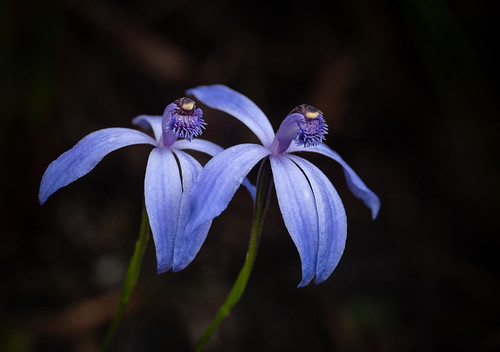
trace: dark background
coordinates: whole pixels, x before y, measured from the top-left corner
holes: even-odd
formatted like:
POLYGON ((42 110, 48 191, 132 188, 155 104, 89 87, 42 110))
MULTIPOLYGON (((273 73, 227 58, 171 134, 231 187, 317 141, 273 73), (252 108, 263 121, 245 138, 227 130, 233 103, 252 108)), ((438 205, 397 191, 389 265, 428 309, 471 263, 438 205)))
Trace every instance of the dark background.
MULTIPOLYGON (((305 155, 328 175, 343 198, 348 216, 348 242, 339 267, 326 282, 299 289, 300 262, 274 198, 267 218, 254 271, 245 295, 211 340, 206 351, 438 351, 447 350, 500 351, 498 176, 498 58, 492 55, 499 43, 495 30, 498 15, 488 1, 409 0, 260 2, 256 1, 21 1, 7 0, 0 3, 0 110, 1 126, 0 351, 92 351, 98 346, 115 311, 123 276, 139 230, 148 146, 126 147, 105 158, 90 174, 54 194, 41 208, 37 199, 40 178, 48 164, 93 130, 119 126, 132 128, 131 119, 138 114, 161 114, 165 106, 198 84, 224 83, 248 96, 267 113, 275 129, 291 108, 306 102, 322 109, 331 129, 326 143, 339 152, 382 201, 379 217, 373 222, 367 209, 346 188, 343 174, 338 164, 321 156, 305 155)), ((152 242, 148 248, 137 290, 113 345, 113 351, 188 351, 192 348, 225 297, 243 261, 248 239, 252 206, 248 195, 239 190, 226 212, 214 221, 209 237, 195 261, 183 272, 158 275, 152 242)), ((206 108, 206 138, 225 147, 257 139, 240 121, 206 108)))

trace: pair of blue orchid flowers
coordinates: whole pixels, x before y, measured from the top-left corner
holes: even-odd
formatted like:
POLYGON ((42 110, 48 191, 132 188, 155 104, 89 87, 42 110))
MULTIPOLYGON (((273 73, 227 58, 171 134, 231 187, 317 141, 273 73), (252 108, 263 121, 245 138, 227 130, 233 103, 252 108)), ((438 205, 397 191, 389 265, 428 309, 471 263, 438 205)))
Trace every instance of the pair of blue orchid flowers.
POLYGON ((51 194, 88 173, 110 152, 129 145, 149 144, 154 147, 149 156, 146 171, 144 188, 145 204, 156 249, 158 273, 182 270, 195 258, 207 236, 212 220, 223 212, 242 183, 254 198, 255 188, 246 177, 252 168, 264 158, 269 158, 278 201, 285 225, 299 253, 302 267, 302 279, 298 287, 308 285, 314 277, 317 284, 327 279, 336 267, 344 251, 347 229, 347 219, 341 199, 328 178, 312 163, 292 153, 302 151, 322 154, 338 162, 343 168, 349 189, 369 207, 374 218, 378 215, 380 200, 337 153, 322 143, 328 128, 321 111, 309 105, 301 105, 292 110, 282 123, 276 134, 265 114, 247 97, 223 85, 198 86, 186 92, 209 107, 220 110, 238 119, 254 132, 262 144, 240 144, 225 150, 214 143, 198 138, 205 126, 202 110, 196 107, 194 101, 188 98, 181 98, 168 105, 162 116, 141 115, 133 119, 133 123, 145 129, 152 128, 155 139, 140 131, 124 128, 107 128, 91 133, 49 165, 42 178, 39 194, 40 205, 44 203, 51 194), (184 150, 195 150, 213 157, 204 167, 184 150))

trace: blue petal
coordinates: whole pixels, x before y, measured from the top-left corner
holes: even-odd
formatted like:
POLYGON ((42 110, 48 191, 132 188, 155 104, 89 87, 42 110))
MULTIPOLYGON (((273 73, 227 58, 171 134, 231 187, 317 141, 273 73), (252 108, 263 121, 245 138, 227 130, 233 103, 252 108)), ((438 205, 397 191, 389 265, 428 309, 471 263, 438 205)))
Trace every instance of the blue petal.
POLYGON ((177 235, 179 215, 182 195, 182 190, 181 179, 177 162, 173 154, 169 149, 163 148, 154 148, 150 154, 146 170, 145 181, 145 202, 156 250, 158 272, 162 273, 172 268, 175 237, 177 235))
POLYGON ((247 97, 223 85, 213 85, 211 86, 201 86, 188 90, 186 94, 192 94, 199 100, 208 106, 225 112, 233 116, 242 122, 255 133, 264 146, 269 147, 274 139, 274 131, 268 119, 262 111, 247 97))
POLYGON ((196 228, 194 233, 190 233, 189 236, 183 236, 182 231, 187 223, 190 209, 189 196, 194 183, 202 169, 202 167, 195 159, 185 152, 179 151, 174 151, 181 168, 183 188, 183 193, 181 202, 178 227, 179 231, 175 241, 174 252, 173 271, 176 272, 182 270, 192 261, 202 245, 207 235, 212 222, 209 221, 203 225, 196 228))
POLYGON ((107 154, 117 149, 127 146, 137 144, 149 144, 156 146, 157 144, 153 138, 139 131, 125 128, 109 128, 96 131, 88 135, 81 140, 72 148, 61 155, 49 165, 42 178, 39 193, 39 198, 40 204, 43 204, 49 196, 59 189, 65 186, 90 172, 107 154))
POLYGON ((315 274, 318 248, 318 218, 314 195, 307 179, 297 165, 285 155, 271 155, 270 159, 277 196, 284 222, 292 239, 296 246, 300 256, 302 267, 302 280, 299 285, 299 287, 307 285, 313 278, 315 274))
POLYGON ((162 135, 162 120, 163 116, 143 115, 139 115, 132 120, 133 123, 141 127, 142 129, 147 130, 150 128, 153 130, 154 135, 157 142, 159 142, 162 135))
POLYGON ((207 154, 211 156, 215 156, 224 150, 224 149, 216 144, 206 140, 196 138, 190 141, 184 139, 178 140, 171 146, 176 149, 185 150, 185 149, 199 151, 207 154))
POLYGON ((354 171, 340 156, 340 155, 324 144, 321 144, 317 146, 305 148, 301 146, 292 145, 288 148, 287 153, 304 151, 305 152, 313 152, 325 155, 338 162, 343 168, 347 183, 349 188, 353 194, 364 202, 366 206, 370 208, 372 215, 372 219, 376 218, 380 208, 380 201, 377 195, 369 189, 354 171))
MULTIPOLYGON (((191 213, 189 222, 185 230, 188 237, 198 226, 202 225, 220 215, 227 207, 234 194, 241 184, 243 180, 250 170, 262 159, 270 153, 268 149, 259 145, 253 144, 241 144, 227 149, 217 155, 206 164, 197 181, 191 193, 190 201, 191 203, 191 213)), ((198 239, 191 239, 196 242, 198 239)))
POLYGON ((343 253, 345 246, 347 231, 347 220, 345 211, 341 199, 333 186, 326 176, 315 166, 307 160, 294 155, 287 155, 294 161, 302 170, 306 176, 310 184, 314 194, 318 216, 319 233, 318 250, 318 255, 316 267, 316 277, 315 281, 317 284, 327 279, 331 274, 337 265, 343 253))
POLYGON ((247 190, 250 194, 254 203, 255 203, 256 197, 256 186, 252 184, 248 178, 245 178, 242 183, 242 184, 247 190))
MULTIPOLYGON (((202 152, 207 154, 211 156, 215 156, 224 150, 224 149, 216 144, 209 141, 197 138, 191 141, 188 141, 184 139, 178 140, 174 143, 173 147, 181 150, 188 149, 202 152)), ((252 198, 255 203, 256 191, 256 187, 246 177, 241 184, 246 187, 252 198)))

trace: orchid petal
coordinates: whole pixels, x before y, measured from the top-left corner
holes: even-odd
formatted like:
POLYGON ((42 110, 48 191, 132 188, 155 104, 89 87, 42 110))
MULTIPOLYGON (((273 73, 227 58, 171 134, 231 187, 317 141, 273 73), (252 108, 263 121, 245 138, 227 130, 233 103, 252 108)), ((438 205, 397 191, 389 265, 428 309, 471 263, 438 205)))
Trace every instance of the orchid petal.
POLYGON ((181 179, 177 162, 172 152, 166 148, 154 148, 150 154, 146 170, 144 190, 145 188, 145 202, 156 250, 158 274, 171 269, 173 261, 173 255, 175 239, 177 232, 182 193, 181 179))
POLYGON ((301 287, 307 285, 314 277, 316 270, 316 266, 318 246, 318 216, 313 192, 305 176, 296 164, 285 155, 271 155, 270 158, 276 192, 279 205, 285 225, 299 253, 302 266, 302 280, 298 286, 301 287))
POLYGON ((347 183, 349 188, 353 194, 364 202, 366 206, 370 208, 372 215, 372 219, 376 218, 380 208, 380 201, 377 195, 369 189, 354 171, 340 156, 340 155, 324 144, 321 144, 317 146, 304 148, 303 146, 292 145, 288 148, 287 153, 298 152, 302 151, 307 152, 315 152, 329 157, 338 162, 343 168, 347 183))
POLYGON ((202 169, 200 163, 187 153, 180 151, 174 151, 180 165, 182 174, 183 192, 180 208, 178 232, 175 242, 174 251, 173 271, 176 272, 185 268, 194 258, 196 254, 200 249, 209 231, 212 221, 209 221, 195 229, 193 233, 186 234, 183 230, 188 220, 190 207, 189 200, 189 196, 194 183, 202 169))
POLYGON ((267 117, 257 106, 257 105, 248 98, 240 93, 235 91, 228 87, 223 85, 213 85, 209 86, 201 86, 188 90, 186 94, 192 94, 199 100, 209 107, 223 111, 233 116, 241 121, 251 130, 255 133, 264 146, 270 147, 274 137, 274 131, 267 117))
POLYGON ((211 156, 215 156, 224 150, 223 148, 216 144, 212 142, 202 139, 197 138, 190 141, 185 139, 177 140, 171 147, 182 150, 188 149, 189 150, 193 150, 202 152, 211 156))
MULTIPOLYGON (((215 156, 224 150, 224 149, 216 144, 206 140, 200 139, 196 139, 189 141, 183 139, 175 142, 173 147, 181 150, 188 149, 202 152, 207 154, 211 156, 215 156)), ((255 203, 256 191, 256 186, 251 183, 246 177, 241 184, 246 187, 252 198, 255 203)))
POLYGON ((162 122, 163 116, 143 115, 139 115, 132 120, 132 122, 140 127, 145 130, 152 129, 155 137, 156 141, 159 142, 162 135, 162 122))
POLYGON ((242 183, 242 184, 247 190, 250 194, 254 203, 255 203, 256 199, 256 185, 253 185, 247 177, 245 177, 245 178, 242 183))
POLYGON ((153 138, 139 131, 125 128, 108 128, 93 132, 86 136, 81 140, 72 148, 61 155, 49 165, 42 178, 39 193, 39 198, 40 204, 43 204, 49 196, 59 189, 65 186, 90 172, 106 155, 113 151, 126 146, 138 144, 149 144, 156 146, 157 144, 153 138))
POLYGON ((345 211, 340 197, 334 187, 325 175, 318 168, 308 161, 300 157, 288 154, 289 158, 297 164, 302 170, 306 176, 310 184, 314 194, 318 216, 319 233, 318 250, 318 255, 316 267, 316 284, 324 281, 329 277, 337 265, 343 253, 345 246, 347 231, 347 220, 345 211))
POLYGON ((241 144, 227 149, 217 155, 206 164, 197 181, 191 193, 191 212, 190 221, 187 225, 185 230, 188 234, 201 225, 213 219, 222 213, 227 207, 233 196, 245 177, 256 164, 260 160, 267 156, 270 152, 267 148, 254 144, 241 144))

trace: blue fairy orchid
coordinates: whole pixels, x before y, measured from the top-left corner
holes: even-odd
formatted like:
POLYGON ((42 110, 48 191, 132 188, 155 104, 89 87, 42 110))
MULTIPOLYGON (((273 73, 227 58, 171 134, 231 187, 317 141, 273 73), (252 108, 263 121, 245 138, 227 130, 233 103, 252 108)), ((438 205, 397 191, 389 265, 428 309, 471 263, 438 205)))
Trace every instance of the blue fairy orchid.
MULTIPOLYGON (((42 178, 39 193, 39 200, 41 205, 56 191, 90 172, 108 153, 126 146, 138 144, 148 144, 154 147, 149 156, 146 170, 144 188, 145 204, 156 249, 158 273, 164 272, 172 268, 175 242, 179 229, 184 228, 189 208, 187 203, 189 192, 202 167, 199 162, 182 150, 188 149, 199 151, 213 156, 222 151, 221 147, 209 141, 194 138, 200 135, 205 124, 202 117, 202 110, 196 107, 194 101, 188 98, 181 98, 167 106, 162 116, 141 115, 133 119, 133 123, 145 129, 152 128, 155 138, 137 130, 125 128, 107 128, 90 133, 49 165, 42 178)), ((210 221, 197 227, 196 237, 205 237, 210 225, 210 221)))
POLYGON ((320 283, 327 279, 336 267, 343 253, 345 245, 347 229, 347 220, 342 202, 337 192, 327 177, 316 166, 304 159, 291 153, 302 151, 319 153, 338 161, 343 168, 349 189, 369 207, 374 219, 377 215, 380 205, 379 199, 337 153, 322 143, 327 130, 327 126, 321 111, 308 105, 298 106, 285 118, 276 134, 264 113, 247 97, 223 85, 200 86, 187 92, 208 106, 228 113, 247 125, 263 144, 242 144, 230 147, 213 158, 206 164, 193 188, 190 198, 191 213, 184 232, 179 233, 177 240, 181 245, 175 247, 174 254, 173 271, 180 270, 187 266, 195 257, 206 237, 207 232, 196 230, 222 213, 227 207, 235 192, 251 169, 262 159, 268 157, 270 161, 279 206, 287 229, 299 253, 302 267, 302 279, 298 287, 307 285, 315 276, 315 282, 320 283))

